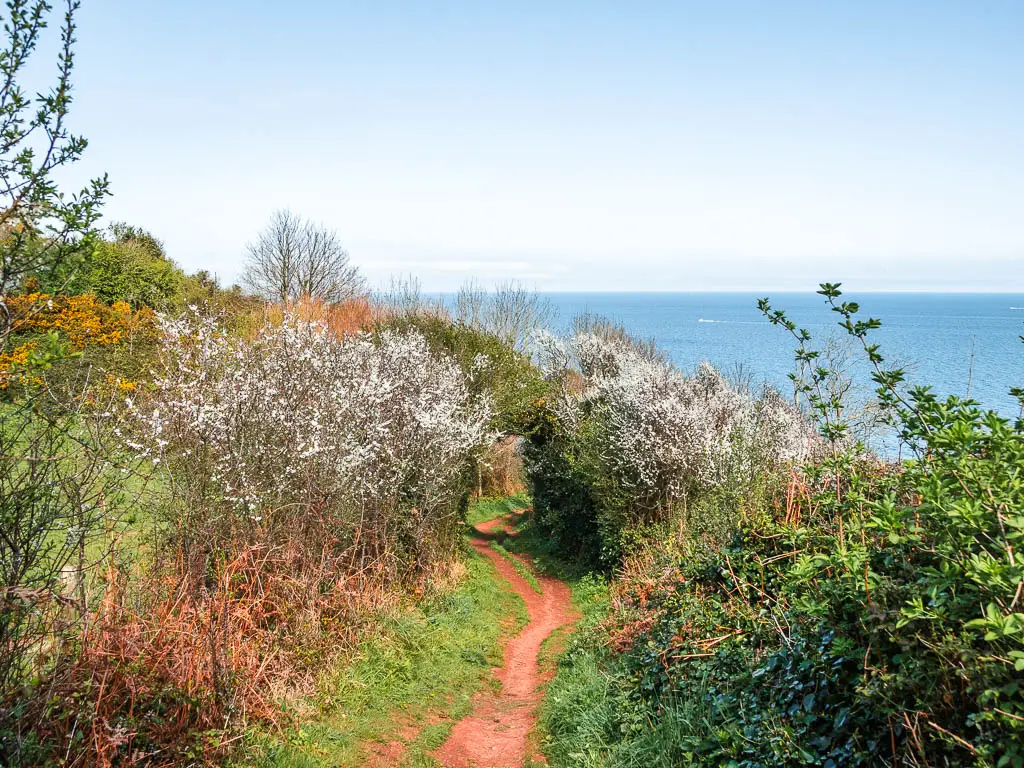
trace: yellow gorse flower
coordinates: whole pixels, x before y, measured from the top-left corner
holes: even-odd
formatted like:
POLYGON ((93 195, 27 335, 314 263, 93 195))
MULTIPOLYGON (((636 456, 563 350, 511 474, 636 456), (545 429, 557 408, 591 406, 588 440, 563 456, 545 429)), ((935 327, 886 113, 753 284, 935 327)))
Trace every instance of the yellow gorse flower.
POLYGON ((154 325, 154 312, 148 308, 133 310, 127 302, 118 301, 109 306, 91 294, 71 296, 37 293, 6 297, 4 301, 10 314, 14 319, 14 332, 19 333, 57 331, 64 335, 75 349, 82 350, 88 345, 111 345, 119 343, 132 334, 152 332, 154 325))
MULTIPOLYGON (((19 336, 42 333, 56 332, 68 342, 72 349, 80 351, 89 346, 106 346, 117 345, 132 337, 155 335, 155 313, 149 308, 134 310, 127 302, 118 301, 108 305, 92 294, 70 296, 33 292, 20 295, 4 297, 3 302, 12 321, 12 336, 19 336)), ((13 381, 24 381, 31 353, 38 345, 33 341, 26 341, 9 351, 0 353, 0 389, 6 389, 13 381)), ((118 381, 117 388, 122 391, 134 391, 136 383, 118 381)))

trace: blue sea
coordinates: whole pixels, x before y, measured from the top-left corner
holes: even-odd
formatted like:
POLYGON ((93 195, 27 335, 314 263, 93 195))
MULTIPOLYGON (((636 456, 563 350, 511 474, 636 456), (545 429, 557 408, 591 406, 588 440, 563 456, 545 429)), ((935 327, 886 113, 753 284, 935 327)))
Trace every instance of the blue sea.
MULTIPOLYGON (((884 325, 872 335, 884 356, 905 365, 911 384, 931 385, 936 394, 967 395, 1009 417, 1016 417, 1021 409, 1007 390, 1024 384, 1024 294, 849 293, 843 299, 860 303, 862 317, 879 317, 884 325)), ((768 323, 757 309, 758 294, 701 293, 545 293, 559 313, 554 324, 567 329, 574 315, 590 311, 622 324, 635 336, 654 339, 679 367, 689 371, 706 360, 728 374, 742 370, 756 381, 776 385, 784 394, 793 392, 787 374, 794 370, 793 357, 794 340, 783 330, 768 323)), ((830 335, 846 335, 836 324, 840 317, 828 309, 823 298, 814 293, 769 293, 770 302, 820 341, 830 335)), ((860 376, 867 392, 872 386, 864 359, 858 355, 860 376)))

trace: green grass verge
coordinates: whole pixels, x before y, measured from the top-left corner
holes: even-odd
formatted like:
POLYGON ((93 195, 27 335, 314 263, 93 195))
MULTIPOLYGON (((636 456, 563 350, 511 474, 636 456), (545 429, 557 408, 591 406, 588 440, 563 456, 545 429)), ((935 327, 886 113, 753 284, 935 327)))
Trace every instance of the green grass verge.
POLYGON ((327 679, 319 703, 322 715, 314 722, 307 722, 284 738, 263 734, 253 740, 248 758, 239 764, 264 768, 318 768, 362 765, 374 742, 384 744, 401 735, 409 739, 400 765, 417 767, 436 765, 428 752, 443 744, 454 722, 469 712, 473 694, 492 679, 490 668, 501 664, 501 640, 504 634, 516 632, 527 620, 525 606, 485 559, 473 553, 467 556, 468 577, 455 592, 408 610, 383 624, 380 632, 367 639, 352 660, 327 679))
MULTIPOLYGON (((615 764, 612 751, 621 737, 614 730, 622 726, 621 706, 614 662, 608 654, 599 625, 607 619, 609 608, 608 579, 566 562, 555 555, 547 538, 538 534, 527 516, 520 521, 517 535, 506 538, 502 544, 512 552, 529 554, 536 570, 564 580, 570 587, 574 605, 580 617, 572 634, 559 633, 548 639, 542 649, 541 668, 554 669, 554 676, 548 684, 540 709, 539 723, 533 737, 553 768, 601 768, 615 764)), ((641 761, 632 764, 646 767, 654 764, 641 761)))
POLYGON ((491 541, 489 544, 490 548, 512 564, 517 573, 525 580, 536 593, 542 594, 542 589, 541 585, 534 574, 528 566, 515 557, 503 546, 496 541, 491 541))
POLYGON ((506 497, 483 498, 478 500, 468 509, 466 521, 471 525, 475 525, 495 519, 530 506, 531 502, 529 495, 524 493, 506 497))
POLYGON ((507 538, 504 543, 509 550, 530 553, 538 570, 559 577, 570 585, 575 606, 581 617, 569 638, 551 637, 542 648, 541 666, 549 670, 553 664, 555 673, 547 688, 540 709, 539 723, 533 737, 546 756, 550 768, 672 768, 682 764, 678 746, 701 724, 709 720, 706 701, 666 701, 664 714, 657 718, 624 695, 630 687, 628 674, 606 647, 607 632, 601 626, 609 617, 610 601, 607 579, 566 563, 555 556, 547 539, 535 533, 527 516, 520 523, 519 535, 507 538))
POLYGON ((575 632, 570 636, 557 660, 555 675, 548 685, 540 710, 539 741, 552 768, 573 767, 595 768, 608 765, 607 758, 615 737, 611 730, 617 723, 618 697, 614 677, 609 674, 607 652, 602 643, 598 626, 608 615, 609 599, 607 582, 600 576, 586 575, 570 579, 574 605, 581 615, 575 632))

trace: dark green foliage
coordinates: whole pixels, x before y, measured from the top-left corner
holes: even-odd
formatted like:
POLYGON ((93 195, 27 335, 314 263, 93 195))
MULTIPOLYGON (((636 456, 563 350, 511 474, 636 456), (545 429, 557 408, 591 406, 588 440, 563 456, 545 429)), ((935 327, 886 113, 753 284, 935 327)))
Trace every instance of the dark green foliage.
MULTIPOLYGON (((803 471, 804 488, 756 513, 743 514, 738 531, 721 547, 690 538, 679 554, 664 546, 647 560, 628 567, 618 584, 609 636, 595 640, 586 664, 613 677, 598 708, 604 724, 586 722, 597 749, 587 759, 555 761, 559 765, 870 766, 1020 766, 1024 764, 1024 569, 1018 555, 1024 535, 1024 433, 1021 425, 959 398, 938 399, 924 387, 902 391, 902 371, 884 368, 884 359, 866 335, 879 321, 856 321, 857 305, 841 302, 837 285, 821 288, 842 318, 841 326, 861 341, 873 365, 883 405, 917 458, 900 466, 877 463, 851 449, 841 423, 842 407, 816 395, 830 372, 814 370, 804 389, 832 452, 803 471), (614 650, 610 656, 596 650, 605 643, 614 650)), ((764 303, 766 311, 799 338, 798 360, 814 360, 810 336, 764 303)), ((568 727, 551 749, 556 756, 580 735, 568 727)), ((580 685, 593 687, 593 670, 580 685)))
POLYGON ((617 553, 608 558, 604 557, 600 532, 598 503, 593 494, 595 473, 590 470, 584 454, 586 442, 572 440, 560 423, 557 417, 549 408, 543 406, 536 411, 535 419, 525 451, 525 457, 528 464, 535 523, 550 539, 556 551, 563 556, 592 567, 600 567, 608 561, 615 561, 617 553))
POLYGON ((216 277, 203 270, 189 276, 167 255, 162 242, 144 229, 124 223, 114 223, 104 236, 95 238, 88 258, 83 261, 36 273, 31 282, 32 289, 51 294, 77 295, 91 293, 108 305, 121 300, 135 308, 149 307, 159 311, 179 312, 189 305, 196 305, 211 312, 225 315, 229 318, 262 308, 262 299, 244 295, 239 287, 222 288, 216 277))

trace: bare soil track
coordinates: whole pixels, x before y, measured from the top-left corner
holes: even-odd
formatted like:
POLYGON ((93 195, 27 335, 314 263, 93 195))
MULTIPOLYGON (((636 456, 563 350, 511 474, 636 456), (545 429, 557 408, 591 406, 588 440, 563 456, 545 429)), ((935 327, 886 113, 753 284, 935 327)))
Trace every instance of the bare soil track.
MULTIPOLYGON (((482 691, 474 697, 473 712, 455 725, 447 741, 433 756, 447 768, 522 768, 527 758, 527 737, 536 722, 536 711, 543 694, 540 688, 543 681, 538 662, 541 645, 553 632, 573 620, 569 589, 562 581, 539 574, 542 591, 539 595, 509 562, 488 546, 488 541, 503 533, 510 533, 513 514, 475 526, 471 543, 480 554, 490 559, 499 573, 525 602, 529 616, 527 627, 505 644, 504 665, 494 672, 501 684, 500 692, 482 691)), ((542 756, 530 754, 532 761, 543 762, 542 756)))

